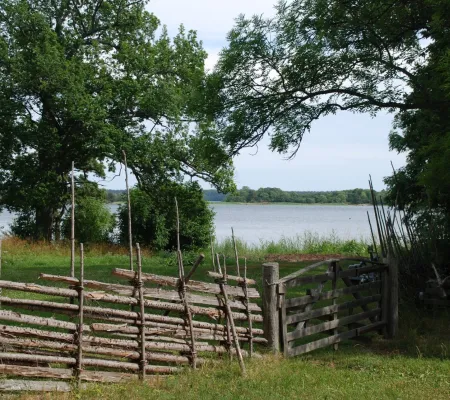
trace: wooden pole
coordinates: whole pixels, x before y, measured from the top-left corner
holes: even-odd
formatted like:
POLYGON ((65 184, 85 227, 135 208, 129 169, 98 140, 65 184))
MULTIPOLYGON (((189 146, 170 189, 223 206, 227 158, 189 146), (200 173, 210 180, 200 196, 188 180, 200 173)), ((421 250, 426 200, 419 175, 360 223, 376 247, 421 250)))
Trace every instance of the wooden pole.
POLYGON ((177 243, 177 253, 179 276, 179 294, 185 308, 185 314, 189 329, 191 338, 191 348, 192 368, 196 369, 197 365, 197 356, 195 339, 195 335, 193 326, 192 315, 186 296, 186 288, 184 268, 181 250, 180 235, 180 223, 178 203, 177 198, 175 198, 176 214, 177 243))
POLYGON ((84 315, 84 286, 83 288, 84 280, 84 247, 82 242, 80 245, 80 277, 79 284, 77 288, 79 295, 78 294, 79 308, 79 317, 77 333, 77 354, 75 370, 75 374, 77 381, 78 386, 81 382, 81 377, 83 362, 83 337, 84 315))
POLYGON ((127 195, 128 215, 128 227, 129 249, 129 256, 130 270, 132 271, 134 270, 133 265, 133 253, 132 234, 132 230, 131 207, 131 203, 129 185, 128 175, 127 162, 126 152, 123 149, 122 151, 124 159, 125 174, 126 188, 127 195))
POLYGON ((216 255, 217 265, 217 269, 218 273, 222 274, 222 271, 220 261, 220 256, 217 252, 216 255))
MULTIPOLYGON (((225 300, 222 295, 223 306, 225 311, 225 315, 226 321, 225 319, 226 327, 227 347, 229 350, 229 355, 231 361, 232 359, 232 354, 230 350, 231 349, 232 341, 232 335, 229 320, 227 317, 227 313, 225 300)), ((225 260, 225 254, 224 257, 223 273, 220 279, 223 279, 224 284, 227 284, 227 272, 225 260)), ((223 295, 223 291, 221 287, 220 286, 220 290, 223 295)))
POLYGON ((238 254, 237 246, 233 227, 231 228, 232 234, 232 238, 234 249, 236 261, 237 272, 237 276, 240 276, 240 270, 238 254))
POLYGON ((205 258, 205 256, 204 254, 200 254, 198 258, 191 269, 187 275, 184 280, 185 283, 188 283, 191 278, 200 264, 202 263, 205 258))
POLYGON ((252 325, 251 312, 249 308, 248 288, 247 277, 247 258, 244 258, 244 281, 243 285, 245 294, 245 302, 246 310, 248 318, 248 324, 249 336, 248 341, 249 339, 249 354, 250 358, 252 357, 253 353, 253 329, 252 325))
MULTIPOLYGON (((337 261, 333 261, 331 264, 331 268, 334 275, 333 277, 332 286, 332 290, 335 291, 337 287, 337 283, 338 267, 337 261)), ((337 311, 333 313, 333 321, 337 321, 338 320, 338 316, 337 311)), ((333 336, 334 336, 338 335, 338 330, 336 327, 333 331, 333 336)), ((332 303, 334 307, 337 303, 337 298, 333 298, 332 303)), ((339 346, 338 343, 334 343, 334 350, 337 351, 339 346)))
POLYGON ((389 298, 389 308, 387 324, 387 334, 388 338, 393 338, 397 335, 398 331, 398 306, 399 298, 398 275, 398 265, 397 260, 392 254, 388 254, 388 276, 389 298))
POLYGON ((279 279, 279 263, 263 263, 262 302, 264 331, 264 335, 268 342, 268 345, 273 352, 280 352, 279 319, 277 293, 276 285, 279 279))
POLYGON ((246 370, 237 334, 235 326, 234 321, 228 301, 228 297, 226 287, 226 270, 224 267, 224 273, 223 280, 218 282, 221 289, 225 307, 227 320, 229 324, 233 338, 236 354, 238 358, 239 364, 241 369, 242 375, 246 376, 246 370))
POLYGON ((213 271, 216 272, 216 270, 215 256, 214 249, 213 238, 212 235, 210 239, 211 245, 211 254, 213 266, 213 271))
POLYGON ((373 231, 373 230, 369 213, 367 210, 367 215, 370 229, 375 252, 379 257, 378 252, 378 251, 375 238, 373 231))
POLYGON ((136 245, 137 254, 138 274, 138 278, 137 287, 139 291, 140 319, 141 318, 140 330, 139 334, 140 338, 140 379, 145 381, 147 360, 146 357, 146 343, 145 328, 146 324, 145 319, 145 304, 143 287, 142 274, 142 263, 141 252, 140 247, 138 242, 136 245))
POLYGON ((74 162, 72 161, 71 184, 71 235, 70 239, 71 243, 71 263, 70 276, 73 277, 75 276, 75 195, 74 172, 74 162))

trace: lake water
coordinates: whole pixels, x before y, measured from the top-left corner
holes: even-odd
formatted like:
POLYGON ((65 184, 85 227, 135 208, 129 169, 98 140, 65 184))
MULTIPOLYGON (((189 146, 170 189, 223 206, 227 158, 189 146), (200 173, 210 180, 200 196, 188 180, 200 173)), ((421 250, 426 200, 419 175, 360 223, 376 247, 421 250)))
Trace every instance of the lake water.
POLYGON ((321 236, 327 236, 333 234, 342 239, 356 239, 363 238, 368 240, 370 236, 370 229, 367 218, 367 211, 374 218, 372 206, 345 206, 323 205, 286 205, 220 204, 212 204, 212 208, 216 213, 215 221, 216 235, 219 241, 231 235, 231 227, 233 227, 236 236, 250 243, 258 243, 262 240, 277 240, 283 237, 294 237, 308 232, 315 233, 321 236))
MULTIPOLYGON (((346 206, 324 205, 275 205, 211 203, 211 208, 216 212, 215 219, 216 236, 219 241, 231 236, 231 227, 233 227, 236 236, 249 243, 257 244, 262 240, 277 240, 284 236, 291 237, 302 235, 306 232, 310 232, 325 236, 333 234, 342 239, 370 239, 370 230, 367 219, 367 212, 369 212, 372 220, 374 219, 372 206, 346 206)), ((7 228, 13 217, 10 213, 4 212, 0 214, 0 227, 7 228)), ((109 205, 114 213, 117 209, 117 205, 109 205)))

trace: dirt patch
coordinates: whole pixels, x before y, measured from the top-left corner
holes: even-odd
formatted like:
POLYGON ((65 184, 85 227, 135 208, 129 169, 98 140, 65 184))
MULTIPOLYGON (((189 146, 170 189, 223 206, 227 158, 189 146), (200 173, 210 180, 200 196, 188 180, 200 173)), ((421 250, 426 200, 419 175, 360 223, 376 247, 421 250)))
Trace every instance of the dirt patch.
POLYGON ((265 261, 272 261, 291 262, 314 261, 321 261, 331 259, 340 259, 346 257, 339 254, 324 254, 326 255, 320 254, 271 254, 266 256, 265 257, 265 261))

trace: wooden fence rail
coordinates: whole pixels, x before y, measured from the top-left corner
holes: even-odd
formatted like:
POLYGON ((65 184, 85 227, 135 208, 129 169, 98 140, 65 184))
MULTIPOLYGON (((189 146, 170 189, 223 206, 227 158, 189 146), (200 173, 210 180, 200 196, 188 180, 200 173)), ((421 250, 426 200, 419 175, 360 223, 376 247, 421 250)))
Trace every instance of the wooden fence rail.
MULTIPOLYGON (((259 325, 263 320, 261 308, 252 301, 259 297, 253 280, 227 275, 214 282, 195 281, 183 276, 183 286, 180 293, 180 278, 142 273, 140 258, 136 272, 118 269, 113 270, 113 275, 125 280, 124 284, 101 282, 84 279, 83 268, 80 278, 41 274, 40 280, 65 284, 68 288, 0 280, 0 288, 4 290, 0 298, 0 375, 14 379, 0 380, 0 390, 69 390, 75 385, 85 382, 122 382, 135 379, 148 380, 179 372, 185 366, 195 366, 215 361, 205 353, 230 354, 249 356, 253 351, 253 343, 268 344, 259 325), (21 298, 19 293, 31 293, 33 297, 21 298), (37 378, 33 382, 16 378, 37 378), (228 327, 233 328, 231 344, 228 327), (47 379, 64 381, 54 382, 47 379)), ((217 274, 210 273, 212 279, 218 279, 217 274)))

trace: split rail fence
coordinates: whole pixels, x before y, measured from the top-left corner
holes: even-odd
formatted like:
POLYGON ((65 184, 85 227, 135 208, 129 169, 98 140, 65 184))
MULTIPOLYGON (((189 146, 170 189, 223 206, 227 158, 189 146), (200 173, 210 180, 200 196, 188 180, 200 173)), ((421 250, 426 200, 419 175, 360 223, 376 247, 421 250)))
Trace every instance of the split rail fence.
POLYGON ((139 271, 113 269, 112 274, 125 282, 119 284, 84 279, 83 261, 80 278, 42 274, 39 279, 50 282, 51 286, 0 280, 3 292, 0 298, 0 376, 14 379, 0 380, 0 390, 51 390, 68 391, 81 382, 122 382, 136 379, 147 380, 178 372, 185 366, 195 367, 215 359, 210 353, 241 357, 254 355, 253 343, 267 343, 259 326, 262 321, 261 308, 254 302, 259 296, 254 280, 211 272, 212 282, 190 280, 190 273, 183 279, 146 273, 142 272, 138 256, 139 271), (10 292, 33 293, 21 297, 4 295, 10 292), (41 378, 29 382, 23 378, 41 378))
MULTIPOLYGON (((397 321, 397 297, 398 287, 395 269, 388 264, 364 259, 343 259, 322 261, 311 265, 283 278, 266 280, 265 293, 273 292, 269 305, 279 313, 273 318, 267 321, 267 330, 269 343, 275 351, 281 347, 286 357, 297 356, 324 347, 332 345, 337 349, 338 343, 347 339, 353 339, 371 331, 377 331, 391 338, 395 333, 397 321), (359 264, 344 270, 342 264, 357 260, 359 264)), ((266 276, 278 275, 276 262, 265 264, 266 276)))

